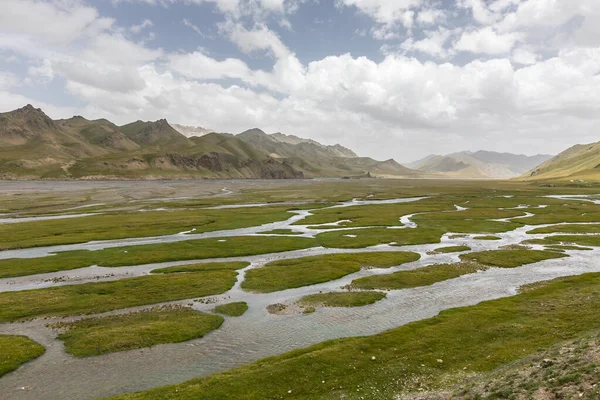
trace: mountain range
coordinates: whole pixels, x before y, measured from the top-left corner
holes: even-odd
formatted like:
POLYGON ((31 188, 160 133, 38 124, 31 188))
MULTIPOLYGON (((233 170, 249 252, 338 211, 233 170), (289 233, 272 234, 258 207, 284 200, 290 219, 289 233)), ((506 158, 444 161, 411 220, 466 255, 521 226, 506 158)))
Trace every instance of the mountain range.
POLYGON ((543 154, 531 156, 485 151, 470 152, 466 151, 443 155, 432 155, 417 161, 407 164, 407 166, 416 170, 423 172, 435 173, 448 178, 483 178, 506 179, 517 177, 528 171, 552 157, 553 156, 543 154))
POLYGON ((172 179, 239 178, 282 179, 294 178, 379 176, 386 177, 421 177, 422 173, 406 168, 393 160, 379 161, 366 157, 359 157, 352 151, 340 145, 327 146, 314 141, 280 133, 268 134, 258 129, 251 129, 239 134, 217 133, 204 128, 173 126, 163 119, 152 122, 137 121, 121 127, 105 119, 89 120, 80 116, 59 120, 52 120, 41 110, 29 105, 17 110, 0 114, 0 179, 172 179))
POLYGON ((277 132, 269 135, 256 127, 238 134, 219 133, 207 128, 171 124, 163 119, 155 121, 137 121, 120 126, 105 119, 89 120, 80 116, 54 121, 41 110, 28 105, 22 108, 0 114, 0 179, 280 179, 329 177, 442 178, 459 178, 541 180, 600 180, 600 142, 584 145, 576 145, 553 157, 545 154, 531 156, 485 151, 452 153, 447 155, 432 155, 404 166, 391 159, 384 161, 359 156, 353 151, 340 145, 325 145, 313 140, 277 132))

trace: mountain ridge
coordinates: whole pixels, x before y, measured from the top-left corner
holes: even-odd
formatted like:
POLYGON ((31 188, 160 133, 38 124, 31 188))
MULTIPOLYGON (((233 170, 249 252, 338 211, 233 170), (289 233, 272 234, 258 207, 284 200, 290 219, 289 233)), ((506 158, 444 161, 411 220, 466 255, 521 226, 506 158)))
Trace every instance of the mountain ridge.
POLYGON ((519 179, 524 180, 575 180, 594 179, 596 180, 600 178, 600 141, 587 144, 577 144, 570 147, 557 155, 524 173, 519 179))
POLYGON ((490 151, 480 150, 475 152, 468 151, 453 153, 445 155, 430 155, 422 159, 406 164, 411 168, 424 172, 436 173, 451 178, 481 178, 506 179, 518 177, 526 171, 536 166, 553 156, 541 154, 531 156, 527 156, 522 154, 502 153, 490 151))
POLYGON ((257 128, 236 134, 209 132, 202 135, 186 137, 164 119, 153 121, 137 121, 119 126, 105 119, 89 120, 79 115, 66 119, 52 120, 40 109, 28 105, 13 111, 0 113, 0 179, 255 179, 294 179, 320 177, 360 177, 365 176, 418 177, 423 174, 404 167, 392 160, 379 161, 366 157, 359 157, 351 150, 339 145, 327 146, 313 140, 279 133, 270 135, 257 128))

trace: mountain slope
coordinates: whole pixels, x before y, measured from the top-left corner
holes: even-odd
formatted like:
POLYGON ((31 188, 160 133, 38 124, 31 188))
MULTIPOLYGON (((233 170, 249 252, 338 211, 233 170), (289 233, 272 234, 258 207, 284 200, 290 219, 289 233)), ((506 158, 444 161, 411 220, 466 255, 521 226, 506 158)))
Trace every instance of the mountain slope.
POLYGON ((0 114, 0 177, 24 176, 33 177, 50 177, 63 175, 66 167, 76 159, 98 156, 111 152, 104 147, 95 145, 87 141, 85 137, 81 136, 76 128, 64 128, 61 121, 53 121, 41 110, 29 105, 13 111, 0 114))
POLYGON ((138 121, 120 127, 120 130, 131 140, 141 146, 153 146, 174 148, 179 147, 192 146, 193 142, 171 127, 165 118, 154 122, 148 122, 138 121))
POLYGON ((238 135, 214 132, 188 138, 176 130, 164 119, 153 122, 137 121, 120 127, 104 119, 90 121, 80 116, 54 121, 40 110, 29 105, 21 109, 0 114, 0 179, 156 179, 249 178, 280 179, 314 177, 361 177, 365 176, 418 177, 424 174, 406 168, 392 160, 380 162, 369 158, 356 156, 354 152, 340 145, 326 146, 312 140, 281 134, 268 135, 257 128, 238 135))
POLYGON ((423 159, 407 164, 411 167, 424 172, 438 173, 446 177, 459 178, 489 178, 504 179, 516 177, 539 163, 552 157, 548 155, 525 156, 507 153, 501 153, 486 151, 478 151, 476 152, 461 152, 450 154, 445 156, 435 155, 431 155, 423 159))
POLYGON ((424 175, 407 168, 391 160, 380 162, 367 157, 359 157, 352 151, 340 145, 329 146, 323 145, 313 140, 299 138, 295 136, 278 133, 271 135, 267 134, 261 130, 256 128, 238 134, 237 137, 253 147, 262 149, 270 156, 291 165, 296 169, 303 172, 306 177, 349 177, 372 176, 401 177, 415 177, 424 175))
POLYGON ((90 144, 100 146, 106 149, 111 149, 117 151, 125 151, 139 149, 139 145, 127 137, 124 133, 120 131, 119 127, 107 120, 103 119, 90 121, 80 116, 76 116, 69 119, 57 121, 58 125, 66 131, 71 131, 80 135, 90 144))
POLYGON ((527 172, 520 178, 525 179, 533 179, 537 180, 546 179, 596 179, 600 178, 600 142, 588 144, 575 145, 527 172))

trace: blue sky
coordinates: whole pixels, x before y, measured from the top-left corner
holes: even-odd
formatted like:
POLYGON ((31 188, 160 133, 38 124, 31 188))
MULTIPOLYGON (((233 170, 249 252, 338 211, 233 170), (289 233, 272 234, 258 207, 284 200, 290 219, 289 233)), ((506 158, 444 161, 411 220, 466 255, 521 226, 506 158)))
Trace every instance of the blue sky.
POLYGON ((0 4, 0 112, 32 103, 56 119, 78 114, 91 118, 106 118, 120 124, 139 119, 150 120, 165 118, 172 122, 235 133, 254 127, 312 138, 330 144, 340 142, 363 155, 407 161, 430 154, 482 149, 530 154, 555 153, 574 143, 597 141, 596 132, 600 116, 600 3, 596 0, 3 0, 0 4))

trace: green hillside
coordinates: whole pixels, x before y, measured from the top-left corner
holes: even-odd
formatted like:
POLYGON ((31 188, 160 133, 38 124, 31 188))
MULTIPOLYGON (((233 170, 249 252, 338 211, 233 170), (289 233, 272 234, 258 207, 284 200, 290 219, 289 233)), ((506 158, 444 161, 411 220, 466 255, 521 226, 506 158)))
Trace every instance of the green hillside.
POLYGON ((520 179, 533 180, 600 180, 600 142, 590 144, 576 145, 566 150, 523 175, 520 179))

